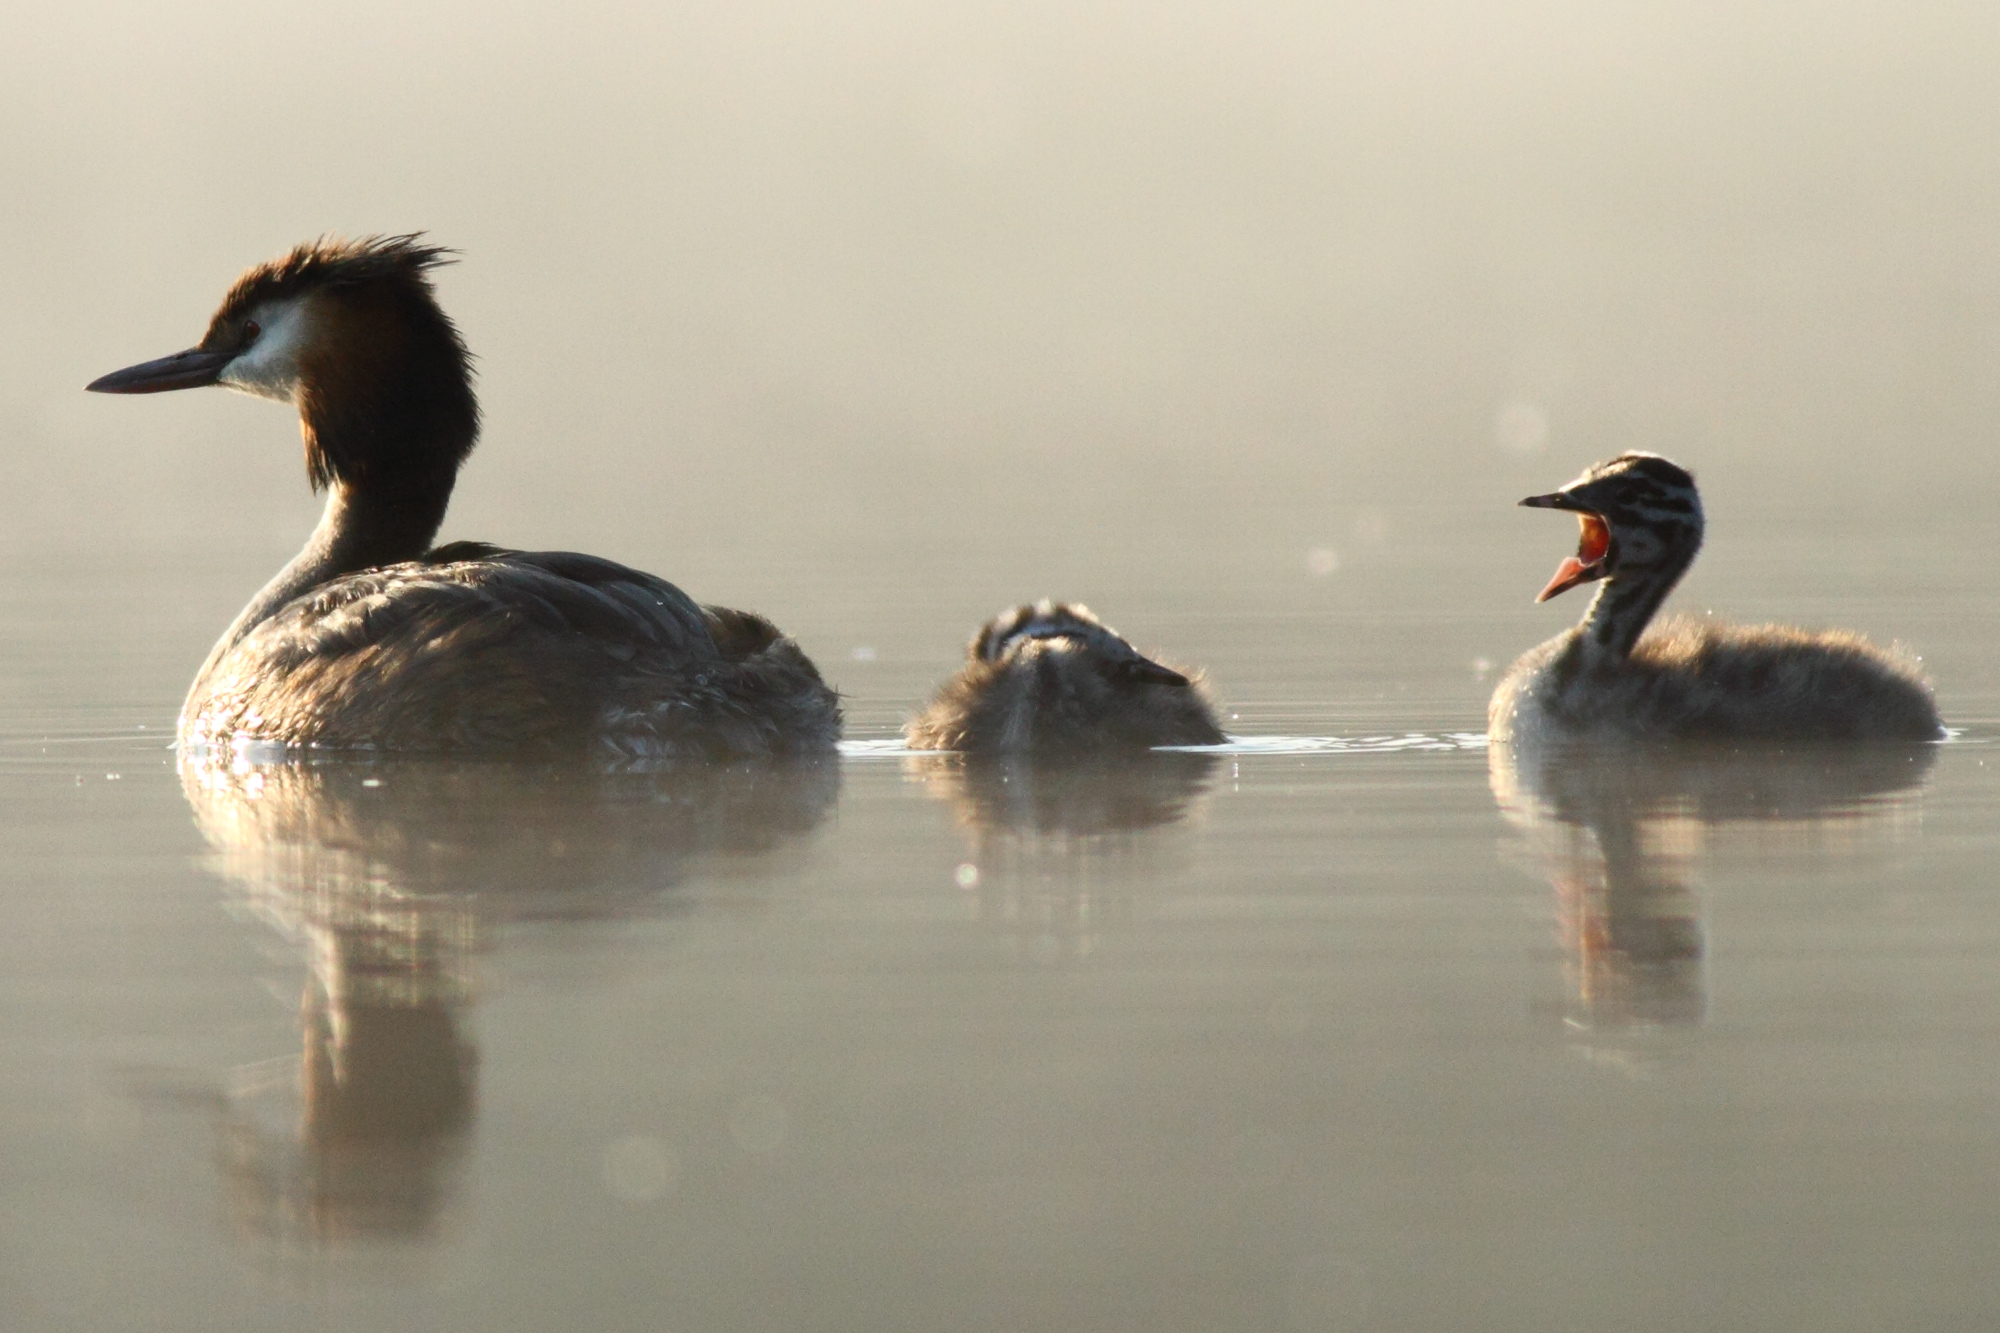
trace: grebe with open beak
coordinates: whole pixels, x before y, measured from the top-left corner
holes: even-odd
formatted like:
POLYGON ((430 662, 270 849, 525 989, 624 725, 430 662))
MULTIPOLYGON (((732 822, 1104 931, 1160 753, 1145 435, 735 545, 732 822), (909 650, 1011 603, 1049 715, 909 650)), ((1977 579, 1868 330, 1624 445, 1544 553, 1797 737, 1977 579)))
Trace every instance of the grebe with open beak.
POLYGON ((1645 634, 1656 612, 1697 555, 1704 532, 1703 511, 1692 475, 1663 457, 1634 451, 1596 465, 1559 491, 1522 500, 1521 505, 1576 513, 1582 530, 1577 553, 1563 560, 1538 602, 1591 581, 1601 585, 1580 623, 1520 657, 1502 678, 1489 704, 1489 737, 1495 744, 1566 739, 1704 738, 1728 741, 1922 741, 1940 739, 1944 730, 1931 693, 1914 660, 1848 631, 1810 631, 1778 625, 1732 626, 1677 618, 1645 634))

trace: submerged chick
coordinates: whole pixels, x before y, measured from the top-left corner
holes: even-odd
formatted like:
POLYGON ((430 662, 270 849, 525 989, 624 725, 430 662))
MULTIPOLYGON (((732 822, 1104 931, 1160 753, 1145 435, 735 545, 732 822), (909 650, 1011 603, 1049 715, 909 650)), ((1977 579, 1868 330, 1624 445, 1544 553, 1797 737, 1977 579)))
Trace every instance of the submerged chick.
POLYGON ((468 353, 456 327, 438 305, 429 276, 451 253, 411 235, 311 243, 246 272, 229 291, 198 347, 99 378, 89 390, 133 395, 217 384, 297 408, 312 486, 329 492, 323 518, 302 551, 257 594, 215 645, 188 693, 178 726, 182 743, 198 746, 254 741, 335 749, 735 757, 830 752, 840 730, 838 699, 799 647, 761 616, 698 604, 669 582, 600 558, 566 552, 523 553, 466 541, 433 548, 460 466, 475 446, 480 424, 468 353))
POLYGON ((1489 735, 1495 743, 1552 738, 1701 738, 1777 741, 1933 740, 1942 735, 1942 722, 1916 662, 1850 631, 1811 631, 1780 625, 1732 626, 1676 618, 1646 634, 1655 613, 1694 559, 1702 541, 1705 519, 1692 475, 1663 457, 1634 451, 1596 465, 1559 491, 1522 500, 1523 506, 1573 511, 1582 527, 1578 552, 1562 562, 1538 602, 1593 580, 1602 584, 1580 623, 1525 654, 1503 676, 1489 704, 1489 735))
POLYGON ((1200 681, 1142 655, 1082 605, 1043 601, 1006 611, 983 626, 968 645, 968 664, 942 686, 930 705, 904 728, 911 748, 1039 757, 1080 756, 1109 750, 1216 744, 1224 741, 1200 681))

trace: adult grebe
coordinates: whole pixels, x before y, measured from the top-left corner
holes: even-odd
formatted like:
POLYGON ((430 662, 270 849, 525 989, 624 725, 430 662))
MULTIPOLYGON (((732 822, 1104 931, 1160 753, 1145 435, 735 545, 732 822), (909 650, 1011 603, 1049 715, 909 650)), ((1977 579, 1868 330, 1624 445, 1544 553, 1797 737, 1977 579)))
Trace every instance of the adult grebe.
POLYGON ((1043 601, 1006 611, 983 626, 968 645, 968 664, 942 686, 931 704, 904 728, 911 748, 990 754, 1049 756, 1082 755, 1110 749, 1215 744, 1224 741, 1199 682, 1141 655, 1083 606, 1043 601))
POLYGON ((523 553, 465 541, 432 548, 460 466, 475 445, 480 423, 465 344, 436 301, 428 274, 452 253, 407 235, 311 243, 245 273, 229 291, 198 347, 110 374, 87 386, 98 393, 146 393, 216 384, 297 406, 312 486, 329 491, 323 518, 302 551, 257 594, 215 645, 185 700, 178 729, 184 745, 218 745, 244 739, 329 748, 547 753, 596 749, 614 756, 750 756, 826 752, 839 735, 839 701, 798 646, 757 615, 698 605, 672 584, 606 560, 572 553, 523 553))
POLYGON ((1521 500, 1522 505, 1576 512, 1583 532, 1576 556, 1565 558, 1538 602, 1591 580, 1603 583, 1580 624, 1523 655, 1504 675, 1489 704, 1489 735, 1495 743, 1573 737, 1699 737, 1758 740, 1932 740, 1943 734, 1935 703, 1914 661, 1845 631, 1812 632, 1784 626, 1722 626, 1677 619, 1641 640, 1641 633, 1694 558, 1703 538, 1703 513, 1693 477, 1665 457, 1631 452, 1594 466, 1558 492, 1521 500))

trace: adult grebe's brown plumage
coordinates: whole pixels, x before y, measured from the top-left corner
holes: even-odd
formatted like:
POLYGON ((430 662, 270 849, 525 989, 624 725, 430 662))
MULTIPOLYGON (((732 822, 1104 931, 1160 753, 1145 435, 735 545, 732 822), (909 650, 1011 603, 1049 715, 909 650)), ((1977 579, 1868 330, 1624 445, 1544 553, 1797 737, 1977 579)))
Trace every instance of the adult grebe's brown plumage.
POLYGON ((1565 559, 1539 601, 1591 580, 1603 583, 1580 624, 1523 655, 1500 681, 1489 706, 1489 734, 1496 743, 1591 737, 1922 741, 1941 737, 1943 727, 1930 692, 1913 660, 1845 631, 1814 632, 1783 626, 1720 626, 1680 619, 1640 637, 1701 546, 1704 517, 1693 477, 1656 454, 1628 453, 1595 466, 1560 491, 1520 501, 1525 506, 1576 512, 1583 530, 1578 553, 1565 559))
POLYGON ((626 756, 746 756, 827 751, 839 735, 838 700, 797 645, 757 615, 698 605, 671 583, 602 559, 570 553, 521 553, 470 542, 432 548, 459 468, 478 438, 479 417, 465 344, 436 301, 428 275, 450 253, 409 236, 312 243, 244 274, 224 299, 197 348, 110 374, 87 386, 95 392, 144 393, 217 384, 297 406, 312 485, 329 493, 325 514, 302 552, 259 592, 214 647, 184 703, 179 730, 184 744, 226 744, 242 739, 324 747, 536 753, 595 750, 626 756))
POLYGON ((912 748, 1017 755, 1081 755, 1116 749, 1217 744, 1223 740, 1199 682, 1143 656, 1083 606, 1044 601, 1006 611, 982 627, 968 645, 968 664, 943 685, 931 704, 905 727, 906 739, 912 748))

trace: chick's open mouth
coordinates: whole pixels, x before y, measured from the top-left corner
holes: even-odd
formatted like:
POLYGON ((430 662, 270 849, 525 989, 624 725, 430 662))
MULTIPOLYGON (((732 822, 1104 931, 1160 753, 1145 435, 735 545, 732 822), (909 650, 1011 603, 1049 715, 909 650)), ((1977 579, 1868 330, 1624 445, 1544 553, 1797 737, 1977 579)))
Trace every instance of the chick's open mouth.
POLYGON ((1596 513, 1577 511, 1581 532, 1575 556, 1565 557, 1548 584, 1536 598, 1537 602, 1545 601, 1579 584, 1603 577, 1605 559, 1610 549, 1610 533, 1604 520, 1596 513))

